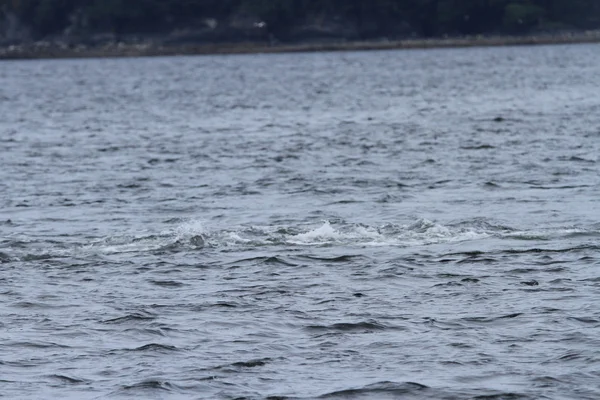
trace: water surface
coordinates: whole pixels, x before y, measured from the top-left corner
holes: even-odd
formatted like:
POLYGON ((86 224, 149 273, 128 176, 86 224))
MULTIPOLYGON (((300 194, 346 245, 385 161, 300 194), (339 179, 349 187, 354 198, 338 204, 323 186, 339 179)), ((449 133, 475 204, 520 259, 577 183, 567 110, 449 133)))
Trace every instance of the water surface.
POLYGON ((341 53, 2 62, 0 70, 0 397, 15 399, 240 399, 288 398, 293 399, 468 399, 597 399, 600 395, 600 278, 598 253, 600 232, 600 46, 574 45, 341 53))

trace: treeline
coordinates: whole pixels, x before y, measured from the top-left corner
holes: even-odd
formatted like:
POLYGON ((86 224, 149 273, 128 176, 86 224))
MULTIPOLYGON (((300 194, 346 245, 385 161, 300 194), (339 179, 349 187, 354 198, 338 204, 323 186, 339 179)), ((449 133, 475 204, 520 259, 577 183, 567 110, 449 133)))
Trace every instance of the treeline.
POLYGON ((449 35, 502 34, 520 34, 541 31, 575 30, 600 28, 600 0, 594 0, 0 0, 0 9, 6 21, 9 17, 26 27, 33 38, 40 38, 56 35, 74 35, 98 33, 126 34, 160 34, 179 29, 224 29, 232 26, 234 20, 254 21, 254 28, 263 30, 269 37, 284 41, 293 37, 294 32, 313 29, 350 39, 395 38, 410 36, 429 37, 449 35))

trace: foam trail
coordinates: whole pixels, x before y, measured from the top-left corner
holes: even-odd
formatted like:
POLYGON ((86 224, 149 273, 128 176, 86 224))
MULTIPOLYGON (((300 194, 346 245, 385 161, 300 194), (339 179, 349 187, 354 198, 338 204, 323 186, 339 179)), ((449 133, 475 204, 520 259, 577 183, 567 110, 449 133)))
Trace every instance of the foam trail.
POLYGON ((295 226, 233 226, 226 228, 207 227, 203 220, 190 220, 155 234, 148 232, 133 234, 119 234, 102 238, 90 243, 73 247, 29 249, 13 249, 6 253, 20 259, 29 254, 49 254, 53 256, 84 256, 88 254, 115 255, 129 253, 143 253, 159 251, 180 251, 227 248, 232 250, 245 248, 293 245, 300 246, 311 246, 408 247, 414 247, 448 243, 473 242, 486 239, 527 241, 532 240, 550 241, 565 238, 588 237, 593 238, 600 235, 598 227, 579 228, 571 226, 567 227, 539 228, 528 230, 515 230, 504 225, 499 228, 496 224, 477 221, 465 221, 449 224, 444 224, 425 219, 418 219, 411 223, 405 224, 386 223, 379 225, 344 223, 333 224, 326 220, 319 225, 306 228, 295 226))

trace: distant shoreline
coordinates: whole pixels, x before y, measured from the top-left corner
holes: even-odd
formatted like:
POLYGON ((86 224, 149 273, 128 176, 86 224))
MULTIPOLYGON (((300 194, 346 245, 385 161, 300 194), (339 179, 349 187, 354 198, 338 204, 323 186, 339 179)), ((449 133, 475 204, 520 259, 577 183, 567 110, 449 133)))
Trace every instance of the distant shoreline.
POLYGON ((169 56, 182 55, 239 54, 317 52, 350 51, 383 50, 476 47, 495 47, 504 46, 600 43, 600 30, 593 31, 519 36, 477 36, 452 38, 357 41, 328 41, 297 44, 270 44, 262 42, 225 43, 180 45, 164 45, 152 42, 140 43, 111 43, 100 46, 89 47, 82 44, 70 45, 60 42, 38 42, 0 47, 0 60, 50 59, 71 58, 103 58, 169 56))

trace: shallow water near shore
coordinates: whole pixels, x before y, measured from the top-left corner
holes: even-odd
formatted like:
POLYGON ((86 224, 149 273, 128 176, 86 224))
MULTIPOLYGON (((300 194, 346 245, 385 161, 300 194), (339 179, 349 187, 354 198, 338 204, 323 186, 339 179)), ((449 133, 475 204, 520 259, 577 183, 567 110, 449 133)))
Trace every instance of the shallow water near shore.
POLYGON ((426 399, 597 399, 600 395, 600 256, 600 45, 573 45, 365 52, 2 62, 0 75, 0 396, 12 399, 267 399, 426 399))

